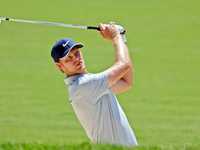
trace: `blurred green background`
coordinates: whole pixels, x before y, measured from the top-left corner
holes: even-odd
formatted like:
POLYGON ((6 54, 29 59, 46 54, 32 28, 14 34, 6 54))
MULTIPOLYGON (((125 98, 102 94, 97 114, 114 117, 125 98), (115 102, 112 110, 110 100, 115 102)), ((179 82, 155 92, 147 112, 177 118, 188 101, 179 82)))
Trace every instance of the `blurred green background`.
MULTIPOLYGON (((23 0, 0 0, 0 17, 7 17, 17 19, 32 20, 72 24, 97 26, 101 23, 107 23, 113 21, 122 26, 127 30, 126 36, 134 70, 134 86, 129 90, 117 95, 119 101, 126 114, 140 146, 171 146, 176 145, 181 146, 198 144, 200 140, 200 56, 200 13, 199 8, 200 4, 200 0, 141 0, 143 1, 129 0, 120 1, 118 0, 86 1, 50 0, 46 1, 42 0, 27 1, 23 0)), ((89 141, 82 127, 76 117, 68 99, 67 87, 63 80, 66 77, 56 67, 50 55, 51 49, 55 42, 61 38, 66 37, 72 38, 76 42, 81 42, 85 46, 82 51, 88 71, 92 73, 97 73, 103 71, 113 65, 115 59, 112 43, 104 40, 96 31, 72 28, 4 21, 2 21, 0 27, 0 143, 10 142, 17 143, 39 142, 78 143, 85 141, 89 141)))

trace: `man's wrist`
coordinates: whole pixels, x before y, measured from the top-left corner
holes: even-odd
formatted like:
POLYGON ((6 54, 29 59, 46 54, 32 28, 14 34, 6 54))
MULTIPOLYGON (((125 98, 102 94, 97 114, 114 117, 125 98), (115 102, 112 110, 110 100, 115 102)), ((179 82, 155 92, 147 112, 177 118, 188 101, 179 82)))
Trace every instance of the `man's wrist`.
POLYGON ((117 35, 113 36, 112 41, 116 36, 120 35, 121 36, 120 34, 115 34, 117 35))

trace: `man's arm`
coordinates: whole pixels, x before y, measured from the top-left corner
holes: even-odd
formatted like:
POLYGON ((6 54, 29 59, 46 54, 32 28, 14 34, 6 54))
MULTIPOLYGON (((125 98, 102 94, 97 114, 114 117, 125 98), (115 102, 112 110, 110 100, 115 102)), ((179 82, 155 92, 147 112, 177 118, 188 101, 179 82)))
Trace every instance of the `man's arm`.
MULTIPOLYGON (((115 94, 125 91, 131 88, 133 84, 134 80, 133 82, 133 73, 132 64, 130 59, 130 55, 129 57, 129 65, 131 66, 129 70, 125 73, 123 77, 122 77, 114 84, 110 87, 110 90, 115 94)), ((110 75, 109 76, 110 78, 110 75)))
POLYGON ((101 31, 99 32, 103 37, 105 39, 109 41, 112 41, 115 51, 115 64, 107 70, 109 75, 109 81, 108 86, 113 93, 116 94, 126 90, 133 86, 133 73, 132 66, 131 62, 127 45, 126 45, 121 36, 117 28, 114 24, 108 25, 104 25, 100 24, 101 31))

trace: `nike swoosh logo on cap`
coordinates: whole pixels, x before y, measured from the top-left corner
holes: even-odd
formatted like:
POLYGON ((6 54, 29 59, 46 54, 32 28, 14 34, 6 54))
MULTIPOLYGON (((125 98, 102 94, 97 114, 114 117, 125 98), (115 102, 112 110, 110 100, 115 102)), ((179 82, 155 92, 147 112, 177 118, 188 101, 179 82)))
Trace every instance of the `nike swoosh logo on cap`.
POLYGON ((64 48, 68 43, 70 41, 68 41, 64 44, 63 45, 64 48))

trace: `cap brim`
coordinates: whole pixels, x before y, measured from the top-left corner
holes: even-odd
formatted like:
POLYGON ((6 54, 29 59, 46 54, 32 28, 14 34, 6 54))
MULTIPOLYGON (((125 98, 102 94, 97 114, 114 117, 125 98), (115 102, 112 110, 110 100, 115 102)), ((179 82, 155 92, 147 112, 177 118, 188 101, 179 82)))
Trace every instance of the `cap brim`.
POLYGON ((72 46, 71 47, 67 52, 67 50, 63 53, 63 57, 62 58, 66 57, 69 53, 74 47, 81 48, 84 46, 82 43, 77 43, 72 46))
POLYGON ((82 48, 84 45, 82 43, 78 43, 76 44, 71 48, 75 47, 80 48, 82 48))

